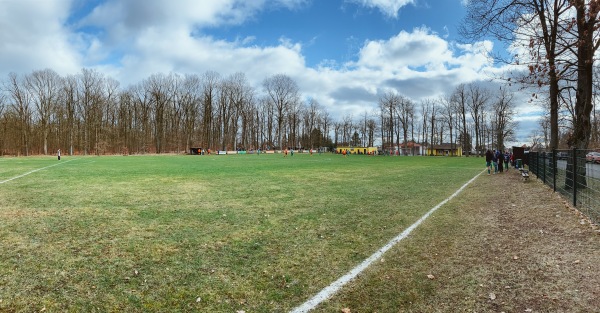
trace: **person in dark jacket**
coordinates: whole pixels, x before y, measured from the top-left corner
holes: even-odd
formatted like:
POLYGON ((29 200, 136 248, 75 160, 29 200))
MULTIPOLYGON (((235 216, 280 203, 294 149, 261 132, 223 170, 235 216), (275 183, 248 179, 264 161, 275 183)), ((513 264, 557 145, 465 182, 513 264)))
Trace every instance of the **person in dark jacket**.
POLYGON ((494 169, 494 174, 497 174, 498 172, 498 153, 495 149, 492 153, 492 161, 494 169))
POLYGON ((498 168, 500 173, 503 173, 504 171, 504 161, 505 163, 504 154, 500 151, 499 150, 497 155, 498 163, 498 168))
POLYGON ((488 149, 486 152, 485 157, 486 155, 486 165, 488 173, 489 176, 491 173, 491 168, 493 159, 493 155, 492 151, 488 149))

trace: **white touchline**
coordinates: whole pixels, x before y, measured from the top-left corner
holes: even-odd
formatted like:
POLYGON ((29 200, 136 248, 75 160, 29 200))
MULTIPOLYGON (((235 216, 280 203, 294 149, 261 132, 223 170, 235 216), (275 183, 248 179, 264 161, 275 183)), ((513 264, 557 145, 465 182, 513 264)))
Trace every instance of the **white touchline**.
POLYGON ((36 172, 42 170, 63 164, 71 161, 75 159, 71 159, 71 160, 64 161, 59 163, 48 166, 30 171, 15 177, 2 181, 0 181, 0 184, 3 184, 11 181, 28 175, 36 172))
POLYGON ((406 237, 417 227, 433 213, 450 200, 456 196, 477 178, 482 173, 479 173, 461 187, 454 193, 434 207, 413 224, 396 237, 394 238, 364 261, 349 272, 322 290, 310 299, 301 305, 293 309, 290 313, 305 313, 317 307, 322 302, 331 297, 350 281, 355 278, 375 261, 379 259, 386 252, 399 242, 406 237))

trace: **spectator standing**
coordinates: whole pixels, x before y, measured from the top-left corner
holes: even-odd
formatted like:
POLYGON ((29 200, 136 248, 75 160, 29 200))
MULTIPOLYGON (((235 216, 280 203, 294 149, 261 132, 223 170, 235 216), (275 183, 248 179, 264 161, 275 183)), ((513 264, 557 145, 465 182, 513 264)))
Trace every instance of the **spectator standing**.
POLYGON ((491 168, 493 159, 493 155, 491 151, 488 149, 486 152, 485 156, 486 158, 486 168, 487 166, 488 175, 492 174, 491 173, 491 168))
POLYGON ((498 172, 498 153, 495 149, 494 152, 492 154, 492 159, 494 170, 494 174, 497 174, 498 172))
POLYGON ((503 173, 504 171, 504 154, 502 152, 498 151, 497 160, 498 158, 498 168, 500 173, 503 173))

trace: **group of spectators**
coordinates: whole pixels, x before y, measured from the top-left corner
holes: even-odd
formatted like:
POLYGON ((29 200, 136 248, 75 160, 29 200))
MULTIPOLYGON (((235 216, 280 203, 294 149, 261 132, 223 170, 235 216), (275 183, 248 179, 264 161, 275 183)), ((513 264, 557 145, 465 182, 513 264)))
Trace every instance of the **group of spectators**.
POLYGON ((491 175, 493 169, 493 174, 503 173, 506 168, 507 172, 509 168, 509 163, 514 165, 514 158, 513 154, 508 151, 502 152, 498 150, 492 151, 488 149, 486 152, 486 163, 488 175, 491 175))

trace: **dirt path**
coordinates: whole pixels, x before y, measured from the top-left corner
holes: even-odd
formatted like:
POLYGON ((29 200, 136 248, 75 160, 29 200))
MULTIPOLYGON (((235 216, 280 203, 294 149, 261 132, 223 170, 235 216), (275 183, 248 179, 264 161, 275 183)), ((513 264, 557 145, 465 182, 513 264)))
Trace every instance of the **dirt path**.
POLYGON ((529 181, 523 182, 518 172, 513 170, 502 174, 481 177, 479 186, 486 190, 505 190, 500 197, 484 196, 483 202, 485 206, 474 205, 472 212, 484 222, 480 241, 470 243, 480 247, 479 253, 485 260, 477 267, 481 269, 482 281, 489 290, 488 299, 493 292, 497 300, 488 302, 495 311, 505 307, 511 311, 562 312, 600 312, 600 235, 584 217, 568 205, 566 201, 532 176, 529 181))
POLYGON ((385 256, 384 260, 316 311, 331 312, 347 308, 352 312, 600 312, 600 232, 562 199, 532 176, 529 181, 523 182, 519 173, 513 169, 506 173, 480 177, 459 196, 442 208, 402 243, 385 256))

